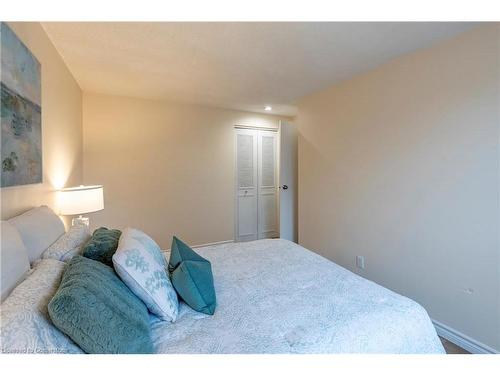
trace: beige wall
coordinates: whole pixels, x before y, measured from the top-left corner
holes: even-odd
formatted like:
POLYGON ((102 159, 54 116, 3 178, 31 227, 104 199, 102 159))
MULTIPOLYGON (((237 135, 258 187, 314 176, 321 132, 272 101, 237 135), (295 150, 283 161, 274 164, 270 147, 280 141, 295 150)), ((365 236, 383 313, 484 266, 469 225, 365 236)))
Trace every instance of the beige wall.
POLYGON ((194 245, 234 239, 234 125, 241 124, 268 127, 278 127, 279 117, 197 106, 175 104, 166 102, 84 93, 83 102, 84 148, 84 184, 104 184, 105 210, 90 215, 92 227, 103 226, 120 228, 131 226, 141 229, 152 236, 164 248, 170 248, 172 235, 176 235, 194 245))
POLYGON ((37 58, 41 64, 42 72, 42 140, 43 164, 43 183, 39 184, 11 187, 1 189, 1 218, 5 219, 20 213, 34 206, 45 204, 55 208, 55 197, 54 190, 61 187, 80 184, 82 177, 82 95, 79 87, 39 23, 20 23, 14 22, 8 24, 11 28, 37 58))
POLYGON ((420 302, 433 318, 500 351, 499 175, 499 52, 499 28, 489 24, 454 39, 400 58, 367 73, 304 99, 299 104, 299 242, 347 268, 420 302), (365 256, 366 270, 361 271, 354 268, 356 254, 365 256))

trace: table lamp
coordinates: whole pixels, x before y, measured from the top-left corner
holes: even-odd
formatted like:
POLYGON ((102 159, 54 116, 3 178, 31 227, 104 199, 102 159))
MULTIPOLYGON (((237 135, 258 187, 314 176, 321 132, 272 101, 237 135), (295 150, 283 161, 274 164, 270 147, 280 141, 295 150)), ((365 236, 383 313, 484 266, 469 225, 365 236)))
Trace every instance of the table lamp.
POLYGON ((83 217, 82 214, 99 211, 104 209, 103 189, 103 185, 85 186, 81 185, 77 187, 66 188, 59 191, 59 213, 62 215, 79 215, 79 218, 72 218, 72 225, 84 224, 89 226, 89 217, 83 217))

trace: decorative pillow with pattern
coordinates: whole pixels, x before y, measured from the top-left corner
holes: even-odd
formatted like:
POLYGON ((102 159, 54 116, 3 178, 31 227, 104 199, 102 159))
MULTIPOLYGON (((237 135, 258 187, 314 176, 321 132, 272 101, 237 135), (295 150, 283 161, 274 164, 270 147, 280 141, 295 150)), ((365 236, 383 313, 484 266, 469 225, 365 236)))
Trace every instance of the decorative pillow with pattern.
POLYGON ((160 319, 172 322, 176 320, 178 313, 178 300, 176 292, 173 287, 167 274, 166 265, 166 261, 160 248, 153 239, 141 231, 133 228, 126 228, 121 235, 117 249, 112 258, 115 270, 122 280, 132 291, 136 295, 146 304, 151 313, 157 315, 160 319))
POLYGON ((66 262, 70 260, 74 255, 81 254, 83 247, 91 237, 89 227, 83 224, 71 227, 69 231, 60 237, 43 253, 42 258, 45 259, 54 259, 66 262))

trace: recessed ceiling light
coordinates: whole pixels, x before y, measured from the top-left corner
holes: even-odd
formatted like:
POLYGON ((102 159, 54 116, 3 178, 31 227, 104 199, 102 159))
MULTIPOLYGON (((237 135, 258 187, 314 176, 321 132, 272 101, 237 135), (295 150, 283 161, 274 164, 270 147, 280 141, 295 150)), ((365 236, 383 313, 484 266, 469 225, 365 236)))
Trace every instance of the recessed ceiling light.
POLYGON ((264 109, 266 111, 271 111, 272 109, 272 107, 270 106, 265 106, 264 109))

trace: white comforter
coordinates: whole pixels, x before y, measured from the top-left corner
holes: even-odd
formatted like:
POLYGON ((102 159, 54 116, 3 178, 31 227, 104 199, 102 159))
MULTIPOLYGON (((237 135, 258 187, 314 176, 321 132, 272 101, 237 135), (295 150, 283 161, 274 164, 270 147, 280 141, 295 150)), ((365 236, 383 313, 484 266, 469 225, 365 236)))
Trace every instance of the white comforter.
POLYGON ((81 349, 67 336, 56 328, 52 323, 48 314, 48 304, 59 286, 66 263, 52 259, 42 259, 35 268, 27 279, 17 286, 1 306, 0 333, 0 348, 2 353, 29 354, 46 353, 50 354, 65 353, 83 353, 81 349))
POLYGON ((161 353, 430 353, 444 353, 444 349, 426 312, 419 304, 354 274, 330 261, 293 243, 283 240, 262 240, 253 242, 213 246, 196 249, 198 253, 212 262, 217 298, 217 308, 213 317, 197 313, 183 305, 178 320, 174 323, 153 321, 153 336, 156 350, 161 353))
MULTIPOLYGON (((155 348, 158 353, 343 353, 445 353, 425 310, 418 304, 356 275, 333 263, 299 246, 285 240, 263 240, 247 243, 221 245, 195 249, 212 262, 218 305, 214 316, 210 316, 195 312, 182 303, 178 320, 174 323, 162 322, 151 316, 155 348)), ((1 306, 0 350, 5 353, 81 353, 80 349, 51 323, 47 313, 47 305, 59 285, 65 264, 56 260, 44 259, 34 271, 7 299, 1 306)))

